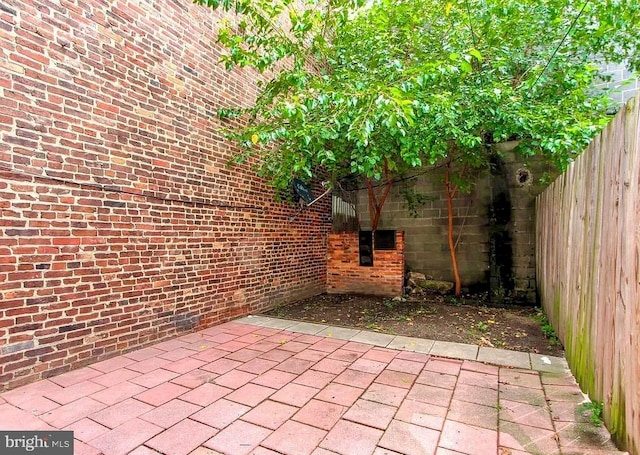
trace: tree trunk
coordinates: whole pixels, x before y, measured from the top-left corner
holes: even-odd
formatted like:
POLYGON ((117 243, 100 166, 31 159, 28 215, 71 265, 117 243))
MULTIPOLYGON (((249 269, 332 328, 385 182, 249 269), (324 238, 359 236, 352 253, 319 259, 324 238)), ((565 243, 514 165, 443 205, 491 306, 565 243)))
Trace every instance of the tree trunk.
POLYGON ((447 197, 448 227, 447 233, 448 243, 451 258, 455 287, 455 297, 461 297, 461 281, 459 273, 456 250, 456 245, 454 241, 453 204, 453 200, 457 191, 457 187, 451 183, 451 170, 452 162, 451 159, 447 162, 445 173, 445 184, 447 197))
POLYGON ((382 194, 379 199, 377 198, 373 184, 372 179, 368 178, 365 181, 367 187, 368 199, 368 204, 372 231, 376 231, 380 220, 382 209, 389 193, 393 183, 386 159, 384 163, 385 177, 385 183, 382 194))

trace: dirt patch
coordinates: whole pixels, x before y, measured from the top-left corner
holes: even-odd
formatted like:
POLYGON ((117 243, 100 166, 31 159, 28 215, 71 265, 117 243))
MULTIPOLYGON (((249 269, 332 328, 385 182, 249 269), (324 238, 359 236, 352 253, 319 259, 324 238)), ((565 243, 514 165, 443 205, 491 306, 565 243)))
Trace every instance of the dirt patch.
POLYGON ((302 300, 289 305, 276 307, 265 315, 296 320, 363 329, 392 334, 471 344, 549 355, 563 356, 562 347, 550 332, 550 326, 545 327, 547 334, 542 331, 545 321, 537 309, 530 307, 493 305, 477 297, 467 297, 459 300, 437 294, 428 294, 393 300, 380 297, 353 295, 322 295, 302 300))

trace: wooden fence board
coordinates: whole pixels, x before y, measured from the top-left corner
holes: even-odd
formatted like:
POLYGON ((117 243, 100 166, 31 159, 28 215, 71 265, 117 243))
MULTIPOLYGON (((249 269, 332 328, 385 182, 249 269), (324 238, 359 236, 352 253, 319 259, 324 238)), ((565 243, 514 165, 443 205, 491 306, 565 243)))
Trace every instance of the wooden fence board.
POLYGON ((613 435, 634 455, 640 455, 640 108, 640 94, 628 103, 576 161, 537 199, 536 227, 537 231, 536 262, 539 293, 543 306, 565 347, 568 362, 581 386, 592 398, 605 403, 605 421, 613 435))

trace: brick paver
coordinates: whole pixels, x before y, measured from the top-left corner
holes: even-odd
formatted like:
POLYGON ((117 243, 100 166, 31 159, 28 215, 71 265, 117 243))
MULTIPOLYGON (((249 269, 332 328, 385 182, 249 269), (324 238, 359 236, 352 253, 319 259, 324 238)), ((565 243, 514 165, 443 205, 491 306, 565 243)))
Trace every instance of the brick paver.
POLYGON ((399 406, 407 394, 407 389, 387 385, 374 382, 361 397, 364 399, 394 406, 399 406))
POLYGON ((42 396, 34 396, 32 397, 26 397, 20 400, 18 404, 16 404, 17 407, 34 415, 40 415, 56 408, 60 405, 53 401, 42 396))
POLYGON ((224 453, 230 453, 240 455, 248 455, 272 432, 269 429, 243 421, 237 421, 227 427, 221 431, 215 436, 205 443, 206 446, 224 453))
POLYGON ((415 384, 408 393, 407 398, 412 400, 419 401, 439 406, 447 407, 450 403, 453 391, 448 389, 422 384, 415 384))
MULTIPOLYGON (((64 427, 89 415, 99 411, 107 407, 105 404, 87 397, 82 397, 75 401, 52 410, 40 416, 40 418, 49 424, 55 427, 60 428, 64 427)), ((22 423, 24 424, 22 419, 16 419, 15 423, 22 423)))
POLYGON ((528 425, 524 425, 508 422, 503 422, 500 426, 500 445, 513 449, 519 450, 530 453, 536 453, 553 455, 554 454, 559 454, 558 435, 553 431, 528 425))
POLYGON ((498 430, 498 410, 496 406, 485 406, 456 400, 452 400, 450 404, 447 419, 487 429, 494 430, 498 430))
POLYGON ((277 389, 281 388, 295 379, 299 377, 295 374, 274 370, 270 370, 260 375, 252 380, 252 384, 253 383, 277 389))
POLYGON ((162 431, 162 428, 145 421, 138 419, 133 419, 128 421, 124 424, 90 441, 88 444, 100 450, 105 454, 114 455, 123 455, 127 454, 150 439, 154 436, 162 431))
POLYGON ((155 406, 159 406, 173 399, 190 391, 188 388, 168 382, 167 382, 147 390, 135 396, 136 399, 155 406))
POLYGON ((375 380, 377 376, 375 374, 367 373, 355 370, 348 369, 335 378, 334 382, 353 386, 355 387, 366 388, 375 380))
POLYGON ((384 370, 375 380, 376 382, 397 387, 409 389, 413 384, 417 376, 418 375, 413 374, 390 370, 384 370))
POLYGON ((437 447, 437 443, 440 436, 439 432, 428 428, 400 421, 394 420, 387 428, 379 443, 380 447, 392 450, 407 455, 431 455, 435 453, 437 447))
POLYGON ((154 407, 146 403, 130 398, 119 403, 89 415, 92 420, 110 428, 114 428, 121 425, 126 422, 148 412, 153 411, 154 407))
POLYGON ((46 393, 44 397, 61 404, 68 404, 82 397, 89 396, 94 393, 106 388, 94 382, 86 381, 79 382, 54 392, 46 393))
POLYGON ((179 399, 174 399, 158 407, 155 407, 150 411, 140 416, 139 418, 148 421, 164 428, 168 428, 183 420, 202 409, 202 407, 194 404, 183 401, 179 399))
POLYGON ((191 371, 188 373, 179 376, 171 380, 170 382, 192 389, 198 387, 206 382, 210 382, 214 379, 220 375, 203 370, 197 369, 191 371))
POLYGON ((277 451, 286 455, 308 455, 312 453, 323 439, 327 433, 327 431, 305 424, 290 420, 286 422, 266 439, 262 445, 266 447, 277 451))
POLYGON ((554 430, 554 425, 550 411, 544 407, 530 405, 525 403, 521 403, 507 400, 501 400, 500 405, 500 419, 511 422, 524 424, 549 430, 554 430))
POLYGON ((277 391, 271 388, 250 383, 248 383, 226 396, 226 399, 250 406, 256 406, 277 391))
POLYGON ((121 402, 126 399, 134 396, 147 390, 145 387, 135 384, 131 382, 125 381, 112 386, 90 395, 89 396, 94 399, 108 405, 112 405, 121 402))
POLYGON ((263 402, 242 417, 242 420, 271 429, 275 430, 294 415, 300 408, 268 400, 263 402))
POLYGON ((350 406, 354 404, 363 392, 363 389, 336 383, 330 383, 321 391, 316 396, 316 398, 329 402, 345 406, 350 406))
POLYGON ((161 453, 175 455, 187 455, 203 443, 214 436, 219 431, 209 426, 186 418, 175 425, 159 434, 145 444, 161 453))
POLYGON ((317 400, 312 400, 299 410, 293 418, 293 419, 299 422, 314 426, 326 430, 330 430, 336 423, 348 408, 338 404, 317 400))
POLYGON ((224 399, 221 399, 198 412, 192 415, 191 418, 218 429, 222 429, 242 416, 250 411, 250 407, 224 399))
POLYGON ((257 375, 234 369, 214 379, 213 382, 214 383, 221 386, 230 388, 235 389, 239 388, 256 378, 257 375))
POLYGON ((456 385, 458 379, 456 375, 452 375, 439 372, 431 371, 424 369, 417 378, 415 382, 417 383, 429 385, 437 387, 445 388, 450 389, 454 389, 456 385))
POLYGON ((378 429, 352 422, 341 420, 332 428, 320 445, 321 447, 342 455, 368 455, 372 454, 376 447, 379 440, 384 431, 378 429))
POLYGON ((468 402, 489 406, 495 405, 498 401, 498 390, 465 384, 458 384, 453 391, 453 399, 456 399, 468 402))
POLYGON ((110 428, 102 425, 88 418, 84 418, 62 429, 66 431, 73 431, 75 439, 78 439, 84 442, 88 442, 110 431, 110 428))
POLYGON ((180 399, 197 405, 206 406, 231 393, 233 389, 210 383, 203 383, 203 384, 181 395, 180 399))
POLYGON ((298 384, 287 384, 277 392, 271 396, 271 399, 277 401, 287 404, 300 407, 304 406, 312 397, 318 393, 318 390, 314 388, 298 384))
POLYGON ((78 370, 77 370, 66 373, 50 378, 50 382, 51 381, 60 386, 67 388, 73 385, 93 378, 102 374, 102 372, 92 368, 83 368, 78 370))
POLYGON ((497 448, 498 436, 497 431, 482 428, 453 421, 445 421, 439 445, 444 448, 471 455, 475 455, 492 454, 497 452, 497 448))
MULTIPOLYGON (((97 383, 105 387, 110 387, 125 381, 127 381, 140 384, 135 380, 142 376, 141 373, 130 370, 125 368, 121 368, 96 377, 91 378, 91 382, 97 383)), ((165 380, 162 378, 161 382, 165 380)), ((153 385, 159 384, 159 382, 153 385)))
POLYGON ((212 327, 0 394, 0 430, 74 430, 76 455, 161 454, 190 455, 430 455, 619 454, 604 427, 594 428, 578 407, 584 398, 562 358, 541 361, 536 355, 439 343, 310 324, 256 317, 212 327), (435 353, 452 356, 459 352, 460 358, 438 358, 435 353))
POLYGON ((344 419, 370 426, 371 427, 385 430, 386 428, 398 410, 398 408, 393 406, 366 400, 359 400, 350 407, 344 415, 344 419))
POLYGON ((323 388, 332 381, 337 382, 340 381, 335 380, 336 376, 335 374, 328 373, 320 371, 309 370, 301 374, 293 381, 297 384, 299 384, 320 389, 323 388))
POLYGON ((395 419, 440 431, 443 427, 444 421, 448 411, 447 407, 442 407, 417 401, 409 400, 404 400, 395 416, 395 419))

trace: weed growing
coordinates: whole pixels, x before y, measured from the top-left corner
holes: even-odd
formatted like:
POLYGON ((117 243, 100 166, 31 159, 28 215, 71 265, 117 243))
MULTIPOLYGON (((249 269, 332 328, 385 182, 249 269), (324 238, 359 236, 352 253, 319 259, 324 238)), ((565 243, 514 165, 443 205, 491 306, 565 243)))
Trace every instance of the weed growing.
POLYGON ((548 319, 541 308, 538 308, 536 314, 532 317, 540 324, 542 332, 552 345, 557 346, 561 344, 559 339, 553 327, 550 323, 548 319))
POLYGON ((589 412, 589 419, 592 425, 598 427, 603 424, 603 401, 590 401, 583 403, 580 407, 580 412, 585 413, 589 412))

